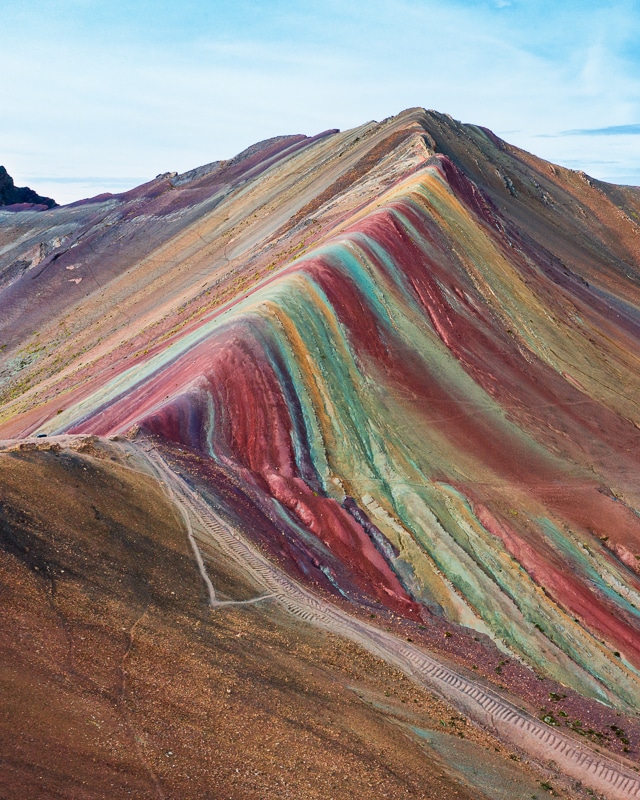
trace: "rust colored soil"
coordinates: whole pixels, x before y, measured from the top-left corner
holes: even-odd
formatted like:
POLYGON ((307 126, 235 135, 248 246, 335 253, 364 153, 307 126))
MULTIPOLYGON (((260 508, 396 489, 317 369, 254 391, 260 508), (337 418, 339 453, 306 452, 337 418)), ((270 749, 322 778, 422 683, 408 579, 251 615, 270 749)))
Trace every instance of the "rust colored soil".
MULTIPOLYGON (((289 618, 272 603, 210 610, 180 522, 153 480, 120 463, 104 447, 91 453, 56 448, 0 454, 0 500, 2 625, 0 659, 3 705, 0 721, 0 798, 256 798, 438 797, 479 798, 488 796, 465 785, 465 778, 409 736, 409 729, 439 727, 481 749, 507 756, 499 744, 455 716, 445 704, 412 685, 404 676, 356 647, 289 618)), ((218 595, 243 599, 258 593, 212 550, 207 557, 218 595)), ((522 764, 513 791, 535 781, 522 764)))

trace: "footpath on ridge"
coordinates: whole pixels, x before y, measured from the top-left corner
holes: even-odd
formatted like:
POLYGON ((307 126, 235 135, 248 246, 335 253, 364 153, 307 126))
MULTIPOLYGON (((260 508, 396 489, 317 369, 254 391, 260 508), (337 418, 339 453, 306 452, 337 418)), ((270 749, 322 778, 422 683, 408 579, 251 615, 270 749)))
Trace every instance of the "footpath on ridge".
POLYGON ((552 761, 560 771, 615 800, 640 799, 640 778, 622 764, 551 728, 493 691, 459 674, 420 647, 404 641, 397 636, 351 616, 305 589, 270 562, 237 531, 228 525, 214 510, 180 475, 174 472, 150 440, 143 440, 141 450, 169 496, 178 507, 186 524, 192 548, 213 607, 230 603, 216 599, 189 517, 193 516, 215 543, 240 564, 268 593, 241 603, 274 600, 292 614, 307 622, 348 638, 434 691, 479 725, 523 750, 538 762, 552 761))

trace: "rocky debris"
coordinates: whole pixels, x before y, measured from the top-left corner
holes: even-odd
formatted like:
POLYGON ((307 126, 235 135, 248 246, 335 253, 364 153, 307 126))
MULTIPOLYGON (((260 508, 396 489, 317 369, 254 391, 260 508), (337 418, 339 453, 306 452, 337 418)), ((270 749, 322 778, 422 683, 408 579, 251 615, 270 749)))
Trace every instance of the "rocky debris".
POLYGON ((503 176, 502 175, 505 186, 508 190, 512 196, 517 197, 517 192, 514 185, 512 181, 507 175, 503 176))
POLYGON ((38 195, 35 191, 28 187, 16 187, 13 179, 8 173, 4 166, 0 166, 0 206, 19 206, 14 210, 42 210, 54 207, 58 205, 52 198, 45 197, 38 195), (34 207, 42 207, 39 209, 34 209, 34 207))
POLYGON ((220 167, 225 162, 221 161, 215 161, 180 174, 173 178, 170 184, 175 187, 186 184, 210 174, 220 167))
POLYGON ((579 170, 577 173, 578 177, 589 186, 592 188, 596 188, 593 178, 583 171, 579 170))

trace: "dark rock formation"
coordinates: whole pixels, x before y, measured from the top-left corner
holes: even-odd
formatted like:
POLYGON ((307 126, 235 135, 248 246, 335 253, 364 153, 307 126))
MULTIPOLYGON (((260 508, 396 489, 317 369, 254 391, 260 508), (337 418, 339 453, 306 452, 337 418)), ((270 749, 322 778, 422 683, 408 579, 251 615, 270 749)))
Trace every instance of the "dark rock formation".
POLYGON ((16 187, 12 178, 8 173, 4 166, 0 166, 0 206, 25 205, 27 209, 35 205, 47 208, 51 208, 58 205, 52 198, 45 197, 38 195, 35 191, 28 187, 16 187))

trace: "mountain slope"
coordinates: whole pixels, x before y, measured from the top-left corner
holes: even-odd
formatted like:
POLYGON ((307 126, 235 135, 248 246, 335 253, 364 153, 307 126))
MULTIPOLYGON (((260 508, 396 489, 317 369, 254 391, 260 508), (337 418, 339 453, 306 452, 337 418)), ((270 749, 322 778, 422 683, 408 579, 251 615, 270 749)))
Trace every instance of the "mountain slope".
MULTIPOLYGON (((387 797, 436 797, 457 792, 459 797, 527 797, 537 787, 535 776, 518 768, 496 742, 468 730, 462 753, 456 732, 466 726, 454 721, 449 735, 439 734, 437 744, 450 758, 409 738, 410 725, 437 734, 440 719, 456 719, 455 712, 367 653, 290 618, 273 604, 230 604, 210 613, 179 517, 152 477, 138 471, 141 465, 121 443, 101 443, 92 438, 50 446, 17 446, 0 454, 0 479, 2 484, 0 573, 3 589, 3 620, 0 654, 3 713, 0 717, 0 771, 3 795, 13 798, 95 798, 133 796, 140 798, 261 798, 279 795, 292 798, 350 797, 363 787, 387 797), (467 764, 486 760, 488 767, 477 778, 466 779, 467 764)), ((251 599, 257 588, 214 550, 208 564, 219 595, 251 599)))
MULTIPOLYGON (((0 429, 5 437, 70 432, 109 435, 137 430, 154 441, 225 515, 295 578, 363 612, 396 615, 425 630, 425 642, 537 705, 541 702, 519 661, 555 682, 554 697, 582 698, 595 719, 599 700, 634 715, 640 700, 640 565, 639 252, 640 190, 611 186, 541 161, 476 126, 461 125, 445 115, 417 109, 346 132, 270 140, 237 157, 182 176, 169 175, 127 194, 54 210, 51 216, 3 220, 0 263, 4 396, 0 429)), ((596 741, 621 753, 637 747, 611 723, 596 741)), ((566 711, 564 728, 580 728, 566 711)))

